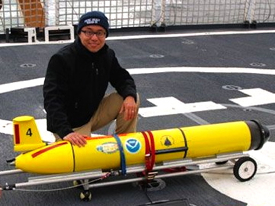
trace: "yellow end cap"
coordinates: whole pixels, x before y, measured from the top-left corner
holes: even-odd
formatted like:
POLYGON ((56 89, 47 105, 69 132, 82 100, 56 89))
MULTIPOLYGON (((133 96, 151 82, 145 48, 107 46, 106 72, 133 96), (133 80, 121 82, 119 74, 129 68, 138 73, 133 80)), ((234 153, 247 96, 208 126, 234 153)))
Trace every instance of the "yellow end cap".
POLYGON ((19 116, 15 118, 14 117, 13 121, 20 122, 29 121, 35 118, 31 116, 19 116))

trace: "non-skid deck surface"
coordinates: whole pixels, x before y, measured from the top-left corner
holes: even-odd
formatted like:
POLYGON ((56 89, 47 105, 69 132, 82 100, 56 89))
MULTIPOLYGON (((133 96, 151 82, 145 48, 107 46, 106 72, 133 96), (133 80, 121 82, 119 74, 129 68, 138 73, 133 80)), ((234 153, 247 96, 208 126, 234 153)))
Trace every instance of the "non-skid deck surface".
MULTIPOLYGON (((275 125, 275 86, 274 82, 275 68, 275 35, 273 31, 266 33, 250 33, 245 29, 243 33, 178 33, 174 35, 163 33, 147 38, 141 37, 137 39, 129 38, 124 33, 124 38, 120 39, 110 36, 107 42, 115 51, 122 66, 128 69, 135 79, 141 99, 141 105, 139 116, 138 130, 143 131, 231 121, 257 119, 263 124, 267 125, 271 132, 271 140, 259 151, 254 151, 249 154, 258 162, 258 172, 252 180, 242 183, 233 176, 231 171, 215 172, 169 178, 165 179, 166 187, 160 191, 145 192, 130 184, 117 185, 92 189, 93 199, 88 205, 105 206, 109 205, 116 206, 126 205, 131 206, 141 205, 149 202, 148 196, 152 201, 187 199, 191 206, 246 206, 273 205, 275 201, 274 192, 275 188, 275 139, 274 135, 275 125), (186 112, 187 107, 192 109, 186 112)), ((64 45, 60 44, 40 45, 8 46, 0 47, 0 170, 13 169, 4 162, 14 157, 12 141, 12 132, 11 121, 14 117, 22 115, 31 115, 36 118, 41 129, 43 138, 52 138, 49 134, 45 132, 45 114, 43 110, 42 85, 48 61, 51 55, 64 45)), ((78 195, 80 191, 76 189, 66 189, 68 190, 41 192, 11 191, 4 191, 0 200, 0 206, 25 205, 80 205, 87 204, 80 201, 78 195)), ((28 174, 0 177, 0 184, 25 182, 28 174)), ((43 185, 42 189, 46 190, 70 187, 72 182, 66 182, 53 185, 43 185)), ((114 125, 112 124, 97 133, 106 134, 113 130, 114 125)))

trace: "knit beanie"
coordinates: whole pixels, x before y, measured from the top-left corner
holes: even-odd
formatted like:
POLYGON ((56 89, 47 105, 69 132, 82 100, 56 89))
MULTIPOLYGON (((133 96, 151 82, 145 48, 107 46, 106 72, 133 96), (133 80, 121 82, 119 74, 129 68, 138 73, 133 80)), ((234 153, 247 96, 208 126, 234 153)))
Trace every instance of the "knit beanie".
POLYGON ((108 37, 109 31, 109 26, 108 19, 105 15, 105 14, 99 11, 90 11, 92 12, 88 12, 84 14, 83 14, 79 20, 79 23, 77 29, 77 33, 79 34, 82 28, 89 25, 98 25, 104 28, 106 32, 106 37, 108 37))

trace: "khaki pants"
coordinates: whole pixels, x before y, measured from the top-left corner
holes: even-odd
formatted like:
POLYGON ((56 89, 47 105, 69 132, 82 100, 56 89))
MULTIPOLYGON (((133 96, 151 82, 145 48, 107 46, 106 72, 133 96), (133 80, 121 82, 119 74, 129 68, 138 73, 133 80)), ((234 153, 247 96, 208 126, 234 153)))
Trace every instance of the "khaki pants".
MULTIPOLYGON (((80 127, 72 129, 74 130, 74 131, 87 136, 91 136, 91 133, 105 126, 111 122, 116 119, 116 131, 115 129, 116 134, 127 133, 136 132, 136 131, 138 112, 137 113, 136 117, 128 121, 124 120, 124 113, 119 114, 123 101, 123 99, 118 93, 114 92, 104 97, 99 106, 97 110, 90 120, 90 121, 80 127)), ((138 109, 140 104, 139 96, 137 93, 137 99, 138 109)), ((53 135, 55 136, 57 141, 61 138, 56 134, 53 135)))

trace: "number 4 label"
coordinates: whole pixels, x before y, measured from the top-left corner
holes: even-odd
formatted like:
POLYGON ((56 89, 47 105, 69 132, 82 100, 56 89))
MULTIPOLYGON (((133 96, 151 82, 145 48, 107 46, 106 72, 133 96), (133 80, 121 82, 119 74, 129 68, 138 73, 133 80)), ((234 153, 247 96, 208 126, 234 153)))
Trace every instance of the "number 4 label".
POLYGON ((32 133, 31 128, 29 128, 26 133, 26 135, 31 137, 32 135, 32 133))

